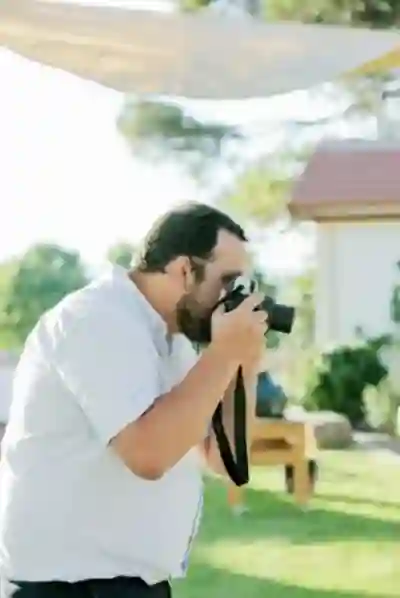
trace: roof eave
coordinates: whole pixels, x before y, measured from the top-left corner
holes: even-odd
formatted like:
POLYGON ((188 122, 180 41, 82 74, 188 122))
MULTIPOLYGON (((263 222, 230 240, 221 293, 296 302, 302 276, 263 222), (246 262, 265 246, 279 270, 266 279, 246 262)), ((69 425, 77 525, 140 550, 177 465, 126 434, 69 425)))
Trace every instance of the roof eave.
POLYGON ((322 200, 319 202, 293 202, 289 204, 289 212, 294 219, 320 222, 325 221, 345 221, 368 220, 400 220, 400 202, 398 200, 380 200, 376 202, 369 202, 351 201, 340 203, 333 201, 322 200))

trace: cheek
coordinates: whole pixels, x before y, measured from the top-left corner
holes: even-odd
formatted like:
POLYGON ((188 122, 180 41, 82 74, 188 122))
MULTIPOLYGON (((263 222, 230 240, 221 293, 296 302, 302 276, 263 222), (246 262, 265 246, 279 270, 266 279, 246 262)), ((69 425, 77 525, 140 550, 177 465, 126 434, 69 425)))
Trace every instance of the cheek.
POLYGON ((204 308, 209 309, 213 307, 219 300, 224 292, 223 287, 220 282, 213 285, 209 284, 199 289, 198 298, 199 304, 201 304, 204 308))

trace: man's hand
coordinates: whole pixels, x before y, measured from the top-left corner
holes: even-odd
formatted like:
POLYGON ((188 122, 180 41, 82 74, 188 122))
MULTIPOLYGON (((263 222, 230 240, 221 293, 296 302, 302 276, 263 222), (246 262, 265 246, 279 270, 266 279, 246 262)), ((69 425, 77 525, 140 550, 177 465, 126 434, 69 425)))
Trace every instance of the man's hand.
POLYGON ((253 311, 262 301, 262 295, 258 294, 253 294, 248 297, 235 309, 230 312, 226 313, 222 309, 216 311, 212 319, 212 342, 223 347, 224 351, 234 355, 243 368, 251 368, 253 364, 257 363, 261 355, 261 351, 265 344, 265 334, 268 327, 267 322, 268 316, 264 310, 253 311))

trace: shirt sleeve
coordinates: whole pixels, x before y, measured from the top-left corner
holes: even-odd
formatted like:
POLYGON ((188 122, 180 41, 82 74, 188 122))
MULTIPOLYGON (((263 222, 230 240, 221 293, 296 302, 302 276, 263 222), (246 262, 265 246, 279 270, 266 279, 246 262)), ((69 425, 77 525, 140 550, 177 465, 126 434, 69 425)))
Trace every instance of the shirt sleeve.
MULTIPOLYGON (((181 353, 183 356, 184 370, 185 376, 196 364, 200 358, 201 354, 197 352, 188 340, 182 337, 181 342, 182 342, 181 349, 181 353)), ((211 435, 212 431, 212 421, 210 421, 204 433, 205 440, 211 435)))
POLYGON ((67 321, 64 325, 65 332, 53 348, 53 363, 62 380, 84 412, 101 441, 107 444, 128 424, 138 419, 154 402, 160 394, 159 369, 159 358, 151 333, 140 320, 132 326, 127 326, 124 318, 112 317, 107 313, 87 313, 69 325, 67 321))

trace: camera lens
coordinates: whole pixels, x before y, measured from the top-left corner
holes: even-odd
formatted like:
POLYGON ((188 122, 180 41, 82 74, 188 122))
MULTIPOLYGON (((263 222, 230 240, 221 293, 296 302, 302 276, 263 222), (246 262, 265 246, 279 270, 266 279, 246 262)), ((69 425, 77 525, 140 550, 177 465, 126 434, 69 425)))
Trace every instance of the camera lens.
POLYGON ((293 307, 288 306, 280 304, 275 304, 272 309, 269 313, 269 328, 274 331, 289 334, 292 330, 294 322, 295 311, 293 307))

